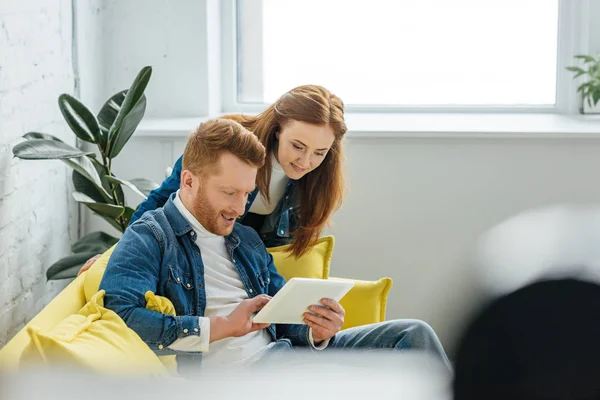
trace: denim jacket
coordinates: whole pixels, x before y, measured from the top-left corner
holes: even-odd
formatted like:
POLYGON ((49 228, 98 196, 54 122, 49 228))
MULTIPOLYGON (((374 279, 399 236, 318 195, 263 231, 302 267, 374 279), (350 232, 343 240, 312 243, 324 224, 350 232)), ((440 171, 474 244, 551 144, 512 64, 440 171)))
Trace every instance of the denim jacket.
MULTIPOLYGON (((278 204, 274 212, 266 216, 263 226, 259 233, 263 242, 266 247, 274 247, 291 243, 292 238, 290 233, 297 228, 297 216, 296 212, 298 208, 299 200, 296 180, 289 180, 286 187, 283 198, 278 204)), ((144 202, 142 202, 137 210, 132 216, 130 224, 136 221, 147 211, 156 209, 163 206, 167 201, 170 195, 175 192, 180 188, 180 179, 182 168, 182 157, 180 157, 175 164, 171 176, 164 180, 160 187, 152 191, 144 202)), ((244 215, 238 218, 238 222, 244 224, 244 218, 247 214, 254 200, 259 192, 257 187, 248 197, 244 215)))
MULTIPOLYGON (((199 316, 204 316, 206 300, 204 269, 200 251, 194 240, 195 232, 173 203, 175 192, 163 207, 146 213, 126 230, 112 253, 100 286, 106 292, 104 303, 106 307, 116 312, 148 345, 158 355, 178 354, 178 361, 184 361, 187 356, 201 361, 201 354, 174 351, 168 348, 174 341, 191 335, 200 336, 199 316), (145 294, 148 290, 165 297, 173 303, 177 315, 167 315, 146 309, 145 294)), ((277 272, 272 257, 267 251, 258 234, 251 228, 236 223, 231 234, 225 238, 226 247, 242 281, 249 299, 260 294, 275 295, 285 283, 284 278, 277 272)), ((269 326, 268 331, 273 340, 288 338, 295 346, 307 346, 310 342, 308 337, 309 331, 306 325, 291 325, 279 324, 269 326)))

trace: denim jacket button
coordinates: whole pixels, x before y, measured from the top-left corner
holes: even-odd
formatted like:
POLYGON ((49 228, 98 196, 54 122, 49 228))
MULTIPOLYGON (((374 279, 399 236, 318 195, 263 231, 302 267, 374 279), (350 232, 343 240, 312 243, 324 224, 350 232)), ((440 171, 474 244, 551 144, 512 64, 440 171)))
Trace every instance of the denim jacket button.
POLYGON ((249 289, 249 293, 253 293, 253 289, 249 289))
POLYGON ((186 286, 189 288, 191 288, 191 284, 189 283, 188 282, 186 286))
POLYGON ((162 344, 159 344, 158 347, 159 350, 162 350, 164 348, 162 344))
POLYGON ((188 329, 183 329, 183 333, 186 334, 188 333, 188 329))
POLYGON ((200 330, 198 328, 194 328, 194 332, 198 332, 200 330))
POLYGON ((177 282, 179 282, 181 281, 180 277, 177 277, 176 281, 177 279, 177 282))
POLYGON ((195 234, 194 230, 193 232, 192 230, 190 233, 191 236, 194 236, 195 234))

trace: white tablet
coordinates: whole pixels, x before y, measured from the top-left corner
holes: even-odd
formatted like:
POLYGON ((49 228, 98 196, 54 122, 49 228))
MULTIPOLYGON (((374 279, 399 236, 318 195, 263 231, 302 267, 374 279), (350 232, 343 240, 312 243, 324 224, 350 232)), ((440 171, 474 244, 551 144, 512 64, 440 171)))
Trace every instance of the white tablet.
POLYGON ((325 298, 329 298, 339 302, 354 285, 354 281, 338 280, 310 279, 309 278, 291 278, 283 287, 267 304, 267 305, 254 316, 253 321, 257 323, 298 324, 303 324, 303 315, 309 306, 321 304, 321 299, 325 298))

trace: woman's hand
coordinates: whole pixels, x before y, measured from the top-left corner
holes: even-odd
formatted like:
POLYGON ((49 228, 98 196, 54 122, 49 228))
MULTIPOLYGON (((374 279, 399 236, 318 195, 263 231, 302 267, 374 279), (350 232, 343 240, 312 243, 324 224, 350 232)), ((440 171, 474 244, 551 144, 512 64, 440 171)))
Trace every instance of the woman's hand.
POLYGON ((79 271, 77 275, 78 276, 82 273, 88 270, 94 263, 96 261, 101 257, 101 254, 98 254, 87 260, 86 262, 79 271))

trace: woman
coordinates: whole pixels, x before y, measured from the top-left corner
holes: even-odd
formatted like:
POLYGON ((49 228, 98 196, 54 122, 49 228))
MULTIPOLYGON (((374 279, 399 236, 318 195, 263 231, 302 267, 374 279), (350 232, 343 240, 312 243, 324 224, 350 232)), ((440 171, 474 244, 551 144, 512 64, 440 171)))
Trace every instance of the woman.
MULTIPOLYGON (((344 105, 340 99, 321 86, 305 85, 293 89, 282 96, 257 117, 238 114, 222 116, 238 122, 255 134, 265 147, 268 155, 264 166, 258 170, 255 190, 248 198, 245 213, 237 222, 253 227, 260 235, 267 248, 291 243, 291 252, 296 258, 305 253, 322 232, 332 213, 341 206, 344 188, 342 140, 347 130, 344 119, 344 105)), ((163 206, 171 194, 179 189, 182 158, 180 157, 174 166, 172 173, 140 206, 131 219, 131 224, 141 217, 145 211, 152 210, 163 206)), ((99 256, 86 261, 80 273, 88 269, 99 256)))

